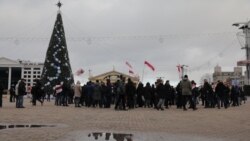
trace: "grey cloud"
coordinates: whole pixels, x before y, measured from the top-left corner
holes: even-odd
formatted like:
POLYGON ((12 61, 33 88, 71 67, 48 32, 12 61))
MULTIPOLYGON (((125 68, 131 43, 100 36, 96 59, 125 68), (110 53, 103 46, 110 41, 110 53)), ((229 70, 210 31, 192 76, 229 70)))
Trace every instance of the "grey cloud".
MULTIPOLYGON (((240 31, 230 25, 235 22, 248 20, 250 11, 248 7, 250 2, 246 0, 202 0, 111 0, 107 1, 93 0, 62 0, 63 5, 62 10, 65 30, 66 32, 69 54, 73 70, 74 71, 81 67, 85 69, 84 80, 88 77, 87 73, 88 69, 92 69, 94 74, 99 74, 113 69, 113 65, 118 70, 128 73, 128 69, 125 65, 125 61, 129 61, 134 67, 135 71, 142 75, 143 63, 145 59, 151 62, 157 68, 155 73, 145 68, 145 73, 144 80, 153 80, 157 77, 162 76, 173 81, 178 81, 178 75, 176 67, 177 63, 189 65, 191 79, 195 79, 198 83, 200 76, 207 72, 212 73, 214 65, 219 64, 223 67, 235 66, 237 60, 244 59, 244 51, 240 50, 240 45, 237 40, 235 33, 240 31), (84 38, 84 40, 73 40, 69 38, 84 38), (157 36, 159 35, 167 35, 163 38, 157 36)), ((43 62, 46 52, 56 16, 57 10, 55 4, 58 0, 0 0, 0 25, 1 37, 17 36, 17 40, 6 41, 0 40, 0 56, 4 56, 13 59, 18 59, 18 58, 43 62), (31 37, 35 39, 23 40, 19 37, 31 37), (41 37, 46 37, 47 40, 37 41, 41 37)))

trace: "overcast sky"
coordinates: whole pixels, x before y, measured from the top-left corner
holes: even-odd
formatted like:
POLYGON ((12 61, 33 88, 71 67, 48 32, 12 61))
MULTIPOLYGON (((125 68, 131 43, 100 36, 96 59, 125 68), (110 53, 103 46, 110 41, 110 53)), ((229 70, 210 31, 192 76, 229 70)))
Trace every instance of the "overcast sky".
MULTIPOLYGON (((74 79, 85 81, 88 77, 88 70, 92 70, 92 74, 97 75, 114 69, 118 71, 128 74, 129 67, 124 64, 127 60, 134 68, 134 72, 141 76, 144 68, 144 59, 149 62, 157 69, 154 72, 146 67, 144 73, 144 82, 154 80, 158 77, 164 77, 164 80, 169 80, 173 83, 179 81, 179 76, 177 70, 177 64, 183 64, 188 65, 188 76, 198 82, 199 82, 202 75, 213 72, 214 67, 218 64, 226 71, 232 71, 237 61, 245 59, 245 51, 240 49, 241 45, 237 39, 236 34, 239 30, 231 25, 236 22, 247 21, 250 17, 249 0, 60 0, 63 4, 61 9, 62 13, 68 48, 71 65, 73 72, 82 67, 86 72, 80 77, 74 79)), ((29 60, 37 62, 44 62, 47 49, 58 9, 55 5, 58 0, 0 0, 0 57, 6 57, 14 60, 18 59, 29 60), (5 37, 11 37, 15 39, 6 40, 5 37)))

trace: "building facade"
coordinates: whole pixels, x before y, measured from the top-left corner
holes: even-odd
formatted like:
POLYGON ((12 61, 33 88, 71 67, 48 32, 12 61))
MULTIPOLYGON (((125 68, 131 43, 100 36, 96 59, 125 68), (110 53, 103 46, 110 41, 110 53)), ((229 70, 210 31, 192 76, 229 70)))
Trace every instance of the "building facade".
POLYGON ((119 72, 118 72, 114 70, 110 71, 96 76, 89 77, 89 80, 93 82, 96 82, 97 79, 99 82, 106 82, 107 78, 108 79, 112 82, 110 83, 114 83, 121 78, 119 77, 121 76, 125 77, 126 82, 127 81, 129 77, 135 84, 138 84, 139 82, 139 77, 136 77, 132 76, 119 72))
POLYGON ((19 80, 22 78, 26 80, 26 86, 27 88, 34 85, 33 84, 35 79, 40 79, 42 72, 43 67, 43 63, 35 63, 30 61, 18 60, 12 60, 8 58, 2 57, 0 57, 0 78, 4 86, 4 89, 10 89, 11 85, 14 84, 14 86, 17 82, 19 80))
POLYGON ((243 72, 242 67, 234 67, 234 71, 232 72, 223 72, 220 66, 218 64, 216 67, 215 65, 213 76, 213 81, 216 82, 219 80, 222 81, 227 81, 233 83, 231 84, 236 84, 240 86, 244 86, 246 84, 244 83, 245 77, 243 76, 243 72))

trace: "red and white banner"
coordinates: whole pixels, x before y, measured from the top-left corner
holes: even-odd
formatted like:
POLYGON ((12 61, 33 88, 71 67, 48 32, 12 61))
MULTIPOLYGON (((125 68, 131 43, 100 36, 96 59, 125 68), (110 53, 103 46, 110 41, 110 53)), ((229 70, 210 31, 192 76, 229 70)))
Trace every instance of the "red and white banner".
POLYGON ((155 69, 153 65, 146 61, 143 63, 148 66, 152 71, 155 71, 155 69))
POLYGON ((134 69, 133 68, 130 64, 130 63, 126 61, 126 64, 130 69, 134 69))
POLYGON ((80 69, 76 71, 76 75, 79 76, 83 74, 84 72, 84 70, 82 69, 80 69))
POLYGON ((237 61, 237 66, 245 66, 250 64, 250 60, 240 60, 242 61, 237 61))
POLYGON ((180 64, 176 66, 179 74, 179 78, 181 79, 182 67, 180 64))

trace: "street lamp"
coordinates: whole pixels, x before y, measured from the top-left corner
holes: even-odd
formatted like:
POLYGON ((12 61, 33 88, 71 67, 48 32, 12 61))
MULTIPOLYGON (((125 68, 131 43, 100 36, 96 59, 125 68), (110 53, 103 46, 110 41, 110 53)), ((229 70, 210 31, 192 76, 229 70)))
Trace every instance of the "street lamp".
POLYGON ((249 84, 250 70, 250 55, 249 57, 250 53, 249 47, 250 43, 250 21, 246 22, 242 22, 234 23, 233 26, 239 27, 239 29, 243 30, 243 34, 245 34, 245 46, 241 48, 243 49, 246 49, 246 60, 244 64, 245 66, 246 64, 247 79, 247 83, 249 86, 250 82, 249 84))

